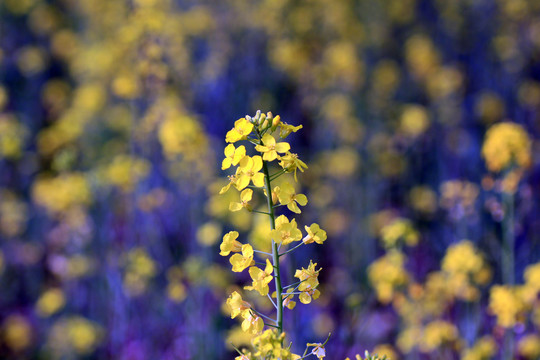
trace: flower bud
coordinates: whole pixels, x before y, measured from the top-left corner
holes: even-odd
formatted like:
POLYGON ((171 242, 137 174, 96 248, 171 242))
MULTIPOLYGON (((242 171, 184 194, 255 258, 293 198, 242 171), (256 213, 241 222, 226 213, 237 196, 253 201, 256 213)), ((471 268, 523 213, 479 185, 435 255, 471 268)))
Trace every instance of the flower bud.
POLYGON ((277 204, 279 200, 276 191, 272 191, 272 202, 273 204, 277 204))
POLYGON ((273 118, 272 123, 272 131, 274 131, 280 123, 281 121, 280 122, 280 117, 278 114, 277 116, 273 118))
POLYGON ((266 119, 266 115, 263 113, 263 115, 262 113, 259 119, 258 122, 259 125, 263 123, 266 119))

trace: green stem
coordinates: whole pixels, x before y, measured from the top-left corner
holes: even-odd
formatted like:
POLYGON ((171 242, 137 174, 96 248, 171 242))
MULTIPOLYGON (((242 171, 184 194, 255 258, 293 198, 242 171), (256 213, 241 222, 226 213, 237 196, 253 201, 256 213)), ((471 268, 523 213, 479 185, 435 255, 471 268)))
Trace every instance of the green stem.
POLYGON ((280 256, 280 257, 285 255, 293 251, 299 247, 304 244, 303 241, 301 243, 290 249, 278 255, 280 256))
MULTIPOLYGON (((276 290, 277 326, 278 332, 280 335, 283 331, 283 315, 282 284, 280 274, 278 246, 276 242, 272 239, 272 255, 274 270, 274 277, 276 290)), ((263 170, 265 177, 265 183, 267 195, 267 200, 271 230, 275 230, 275 216, 272 199, 271 181, 268 169, 267 162, 263 160, 263 170)))
MULTIPOLYGON (((503 191, 502 195, 503 201, 504 216, 502 226, 503 233, 502 256, 501 262, 502 268, 502 277, 503 283, 510 286, 514 285, 515 278, 514 267, 514 250, 515 246, 514 223, 514 201, 513 194, 508 192, 503 191)), ((504 337, 504 350, 503 359, 508 360, 513 359, 514 351, 514 338, 513 329, 511 328, 506 330, 504 337)))

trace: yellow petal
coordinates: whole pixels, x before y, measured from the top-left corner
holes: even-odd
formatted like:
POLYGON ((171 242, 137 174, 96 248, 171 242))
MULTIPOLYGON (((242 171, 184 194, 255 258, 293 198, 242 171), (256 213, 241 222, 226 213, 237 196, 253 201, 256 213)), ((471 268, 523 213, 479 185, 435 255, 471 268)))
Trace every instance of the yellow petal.
POLYGON ((297 205, 295 201, 288 203, 287 206, 288 209, 293 212, 299 214, 301 213, 301 211, 297 205))
POLYGON ((222 164, 221 170, 222 168, 222 170, 226 170, 226 169, 230 168, 231 164, 232 164, 232 160, 231 159, 227 157, 228 158, 223 159, 222 164))
POLYGON ((257 155, 252 158, 253 164, 251 168, 253 172, 257 172, 261 170, 262 168, 262 158, 259 156, 257 155))
MULTIPOLYGON (((236 187, 238 190, 242 190, 248 186, 250 181, 250 178, 246 175, 240 175, 236 183, 236 187)), ((263 176, 264 178, 264 175, 263 176)))
POLYGON ((305 206, 306 205, 308 201, 307 197, 303 194, 297 194, 295 199, 301 206, 305 206))
POLYGON ((226 157, 232 157, 235 152, 235 148, 233 144, 230 144, 226 146, 224 150, 224 153, 226 157))
POLYGON ((242 191, 241 196, 241 201, 245 202, 249 202, 252 198, 253 194, 253 190, 249 189, 246 189, 242 191))
POLYGON ((243 207, 242 204, 235 202, 231 202, 229 205, 229 210, 232 212, 240 211, 243 207))
POLYGON ((283 142, 276 144, 275 149, 275 150, 280 153, 284 153, 291 149, 289 144, 285 142, 283 142))
POLYGON ((262 140, 265 146, 270 147, 276 144, 275 138, 271 135, 267 133, 262 138, 262 140))
POLYGON ((264 185, 264 174, 262 173, 256 173, 252 178, 252 180, 253 184, 257 187, 263 187, 264 185))

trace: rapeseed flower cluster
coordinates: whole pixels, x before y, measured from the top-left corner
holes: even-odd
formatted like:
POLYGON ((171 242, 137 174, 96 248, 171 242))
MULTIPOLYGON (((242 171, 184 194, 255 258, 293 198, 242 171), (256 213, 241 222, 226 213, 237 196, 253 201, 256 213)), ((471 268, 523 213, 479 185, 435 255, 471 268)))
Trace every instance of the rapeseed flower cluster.
POLYGON ((531 151, 532 143, 526 130, 519 124, 508 122, 501 122, 490 127, 487 132, 482 148, 482 155, 485 159, 488 170, 495 173, 503 173, 501 188, 503 192, 510 193, 515 192, 522 176, 523 171, 531 165, 531 151))
POLYGON ((271 113, 264 114, 259 111, 254 117, 246 116, 236 121, 233 128, 227 132, 225 140, 228 144, 224 151, 225 157, 222 162, 222 170, 236 167, 234 174, 230 175, 228 184, 222 187, 219 193, 226 194, 232 187, 239 192, 239 200, 229 202, 229 209, 232 213, 244 211, 269 216, 270 224, 265 227, 257 226, 257 236, 264 245, 263 249, 257 246, 259 242, 245 243, 239 241, 239 231, 230 231, 224 235, 220 247, 220 256, 230 256, 229 261, 233 272, 242 272, 247 269, 252 282, 243 289, 250 291, 255 291, 270 302, 276 312, 275 318, 255 309, 255 305, 245 301, 240 293, 236 291, 229 296, 227 303, 232 318, 241 317, 241 329, 252 336, 253 351, 241 350, 235 360, 274 359, 303 359, 312 355, 322 360, 326 355, 324 343, 307 343, 303 356, 291 352, 291 345, 284 347, 285 333, 283 329, 283 312, 285 308, 293 309, 297 302, 293 300, 297 295, 301 303, 308 304, 320 296, 318 276, 321 269, 311 261, 307 267, 296 270, 294 275, 299 281, 284 286, 284 276, 281 272, 286 255, 302 246, 314 243, 322 245, 327 238, 326 232, 316 223, 304 227, 306 234, 299 228, 295 218, 289 218, 286 214, 276 215, 276 208, 283 206, 296 215, 302 212, 300 206, 305 206, 308 202, 307 196, 297 192, 293 183, 285 180, 277 186, 272 185, 273 181, 285 174, 291 173, 297 182, 297 170, 304 171, 308 166, 295 154, 290 152, 291 148, 285 140, 290 134, 299 131, 303 127, 290 125, 271 113), (251 155, 244 145, 236 146, 241 140, 252 144, 256 155, 251 155), (266 198, 267 208, 263 211, 257 203, 260 196, 266 198), (274 292, 270 296, 272 280, 274 292), (271 328, 265 330, 265 325, 271 328))
POLYGON ((531 141, 527 132, 523 127, 518 124, 509 122, 502 122, 492 126, 487 132, 485 140, 482 149, 482 155, 486 162, 487 167, 490 171, 499 172, 514 166, 521 168, 526 168, 530 166, 531 162, 531 141))

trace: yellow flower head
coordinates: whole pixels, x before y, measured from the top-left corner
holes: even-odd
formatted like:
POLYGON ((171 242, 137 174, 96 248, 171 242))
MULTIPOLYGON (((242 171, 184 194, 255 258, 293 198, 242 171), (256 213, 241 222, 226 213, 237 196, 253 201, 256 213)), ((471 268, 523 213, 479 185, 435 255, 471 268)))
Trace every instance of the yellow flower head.
POLYGON ((229 262, 233 265, 232 270, 234 272, 241 272, 250 266, 254 265, 253 254, 254 254, 252 246, 248 244, 244 244, 242 247, 242 254, 236 254, 232 255, 229 262))
POLYGON ((278 197, 279 201, 282 205, 287 205, 288 209, 293 212, 298 214, 302 212, 301 211, 298 206, 297 203, 302 206, 306 205, 308 201, 307 197, 303 194, 297 194, 294 188, 291 184, 287 182, 280 187, 275 187, 274 191, 278 197))
POLYGON ((220 255, 223 256, 227 256, 232 252, 240 252, 242 249, 242 244, 236 240, 240 234, 236 231, 230 231, 230 232, 224 235, 222 242, 220 246, 220 255))
POLYGON ((491 287, 490 292, 489 311, 497 317, 497 324, 502 327, 507 328, 513 327, 520 319, 525 306, 515 290, 517 289, 507 286, 500 286, 496 285, 491 287))
POLYGON ((262 138, 263 145, 259 145, 255 146, 255 149, 263 154, 263 160, 268 161, 272 161, 281 157, 277 153, 286 153, 290 149, 290 145, 285 142, 276 143, 275 138, 269 134, 265 134, 262 138))
POLYGON ((234 291, 229 297, 226 302, 226 303, 229 307, 231 311, 231 318, 233 319, 245 311, 250 309, 251 305, 247 302, 243 300, 241 296, 238 292, 234 291))
POLYGON ((264 187, 264 174, 259 171, 263 168, 262 158, 259 156, 250 157, 246 156, 240 161, 237 176, 236 186, 238 190, 242 190, 249 185, 250 181, 257 187, 264 187))
POLYGON ((435 350, 439 348, 445 344, 457 340, 458 332, 456 328, 453 324, 446 321, 440 320, 436 320, 427 324, 423 332, 423 336, 421 337, 419 347, 422 352, 430 352, 435 350))
POLYGON ((327 238, 327 236, 326 231, 322 230, 318 224, 314 223, 310 226, 305 226, 305 230, 307 231, 307 234, 303 239, 304 244, 309 244, 315 242, 318 244, 323 244, 323 243, 327 238))
POLYGON ((302 237, 301 231, 297 227, 296 220, 294 219, 290 222, 283 214, 276 219, 276 228, 270 232, 270 236, 274 241, 283 245, 287 245, 295 241, 299 241, 302 237))
POLYGON ((293 153, 287 152, 285 156, 281 156, 279 164, 285 171, 290 172, 294 172, 294 177, 295 181, 297 181, 297 177, 296 172, 298 169, 302 172, 303 172, 305 171, 303 170, 308 168, 306 164, 298 158, 298 155, 293 153))
POLYGON ((244 208, 248 210, 248 211, 252 211, 252 208, 248 201, 251 201, 253 194, 253 190, 249 189, 245 189, 241 192, 240 196, 241 200, 240 202, 231 202, 229 206, 229 210, 233 212, 239 211, 244 208))
POLYGON ((241 118, 235 122, 234 128, 227 132, 226 137, 226 142, 230 143, 234 143, 238 141, 247 139, 247 137, 252 131, 254 125, 244 118, 241 118))
POLYGON ((514 164, 521 168, 525 168, 529 166, 531 162, 531 141, 525 129, 518 124, 509 122, 502 122, 492 126, 487 132, 482 149, 482 155, 485 159, 487 167, 490 171, 498 172, 507 168, 514 164))
POLYGON ((412 224, 409 220, 402 218, 395 218, 392 222, 385 226, 381 230, 381 238, 386 248, 390 248, 396 246, 400 240, 405 242, 406 245, 411 246, 415 246, 418 242, 419 237, 418 233, 414 228, 412 224))
POLYGON ((245 286, 244 289, 249 290, 255 290, 259 292, 261 296, 265 296, 269 293, 269 288, 268 284, 273 280, 272 274, 273 270, 273 266, 267 258, 266 260, 266 266, 264 271, 257 267, 250 267, 249 273, 253 281, 252 286, 245 286))
POLYGON ((246 311, 241 315, 245 318, 244 319, 241 325, 242 330, 245 332, 255 335, 259 333, 263 330, 264 324, 263 319, 250 311, 246 311))
POLYGON ((530 334, 520 339, 518 346, 518 351, 520 355, 527 359, 536 359, 540 358, 540 336, 534 334, 530 334))
POLYGON ((65 303, 65 298, 64 294, 62 290, 58 288, 52 288, 47 290, 41 295, 36 304, 36 310, 39 316, 46 317, 52 315, 64 307, 65 303))
POLYGON ((225 158, 222 162, 222 170, 228 169, 231 165, 235 166, 242 160, 245 155, 246 157, 246 150, 244 146, 242 145, 239 147, 235 149, 234 145, 233 144, 229 144, 224 150, 225 158))
POLYGON ((319 285, 318 276, 322 268, 317 269, 316 271, 315 267, 318 263, 313 263, 310 259, 310 263, 307 269, 303 268, 300 270, 296 270, 294 277, 298 278, 302 282, 299 287, 299 291, 304 291, 308 289, 316 288, 319 285))

